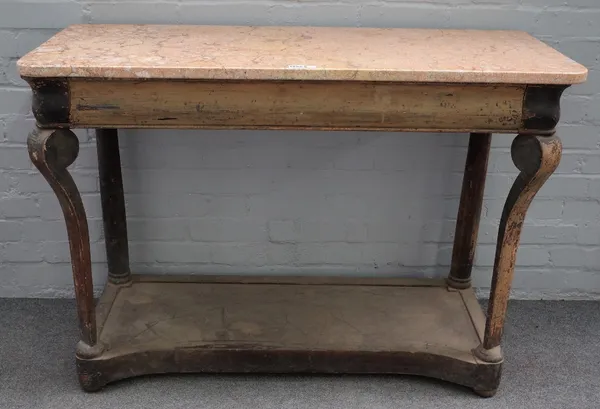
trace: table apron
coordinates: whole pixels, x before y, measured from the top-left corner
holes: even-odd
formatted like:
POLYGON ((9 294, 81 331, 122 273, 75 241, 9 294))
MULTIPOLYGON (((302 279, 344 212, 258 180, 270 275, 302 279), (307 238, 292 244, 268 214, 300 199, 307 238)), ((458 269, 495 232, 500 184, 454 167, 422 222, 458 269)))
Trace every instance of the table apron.
POLYGON ((28 78, 34 94, 33 111, 40 126, 46 128, 165 128, 347 130, 522 133, 551 134, 558 120, 560 95, 566 86, 549 86, 477 84, 401 83, 346 81, 230 81, 170 80, 94 80, 78 78, 28 78))

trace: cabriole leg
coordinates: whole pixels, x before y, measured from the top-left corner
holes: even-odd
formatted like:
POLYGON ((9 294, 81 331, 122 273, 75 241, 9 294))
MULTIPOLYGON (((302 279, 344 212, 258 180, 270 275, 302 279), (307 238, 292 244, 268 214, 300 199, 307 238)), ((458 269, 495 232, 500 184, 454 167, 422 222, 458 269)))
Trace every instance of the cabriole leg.
POLYGON ((502 360, 500 345, 513 275, 522 226, 525 218, 526 212, 532 200, 541 187, 558 166, 561 157, 562 147, 560 140, 557 136, 518 135, 513 142, 511 148, 512 160, 520 171, 510 191, 504 207, 499 227, 491 290, 486 325, 483 342, 475 352, 479 359, 489 362, 498 362, 502 360))
POLYGON ((114 284, 125 284, 131 281, 129 261, 128 242, 125 204, 121 168, 117 129, 97 129, 96 134, 100 187, 106 249, 108 265, 108 280, 114 284))
POLYGON ((455 231, 451 268, 447 281, 450 287, 460 289, 470 288, 471 282, 471 273, 475 251, 484 192, 491 138, 491 133, 471 133, 466 161, 460 202, 455 231))
POLYGON ((88 226, 85 212, 79 192, 72 178, 67 169, 75 160, 79 151, 79 144, 78 139, 73 132, 67 129, 37 129, 28 136, 28 149, 31 160, 48 182, 57 196, 65 219, 68 235, 80 331, 80 341, 77 347, 77 356, 88 357, 98 356, 102 351, 102 347, 98 341, 94 301, 88 226))

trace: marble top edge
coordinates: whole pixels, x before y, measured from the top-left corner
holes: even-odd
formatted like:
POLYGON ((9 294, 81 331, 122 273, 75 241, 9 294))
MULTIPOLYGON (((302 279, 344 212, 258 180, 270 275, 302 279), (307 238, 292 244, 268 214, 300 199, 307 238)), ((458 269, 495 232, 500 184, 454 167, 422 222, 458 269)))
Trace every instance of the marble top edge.
POLYGON ((267 80, 311 80, 449 83, 550 84, 569 85, 584 82, 587 76, 587 69, 524 31, 504 30, 453 29, 284 26, 228 26, 88 24, 71 25, 19 60, 17 66, 21 77, 115 79, 267 80))
POLYGON ((144 72, 133 75, 114 73, 112 67, 106 67, 102 71, 97 70, 93 75, 80 71, 66 75, 61 67, 52 68, 45 66, 37 70, 33 67, 19 68, 20 77, 27 78, 108 80, 180 80, 259 81, 340 81, 373 82, 428 83, 510 85, 574 85, 584 83, 587 78, 587 71, 568 73, 555 73, 555 77, 551 77, 552 73, 545 73, 541 76, 534 73, 526 75, 519 73, 503 72, 496 72, 493 76, 488 73, 472 71, 461 73, 454 71, 452 73, 429 71, 418 76, 413 72, 402 73, 395 70, 388 75, 382 70, 376 76, 369 71, 352 71, 331 69, 316 78, 312 70, 296 70, 290 71, 258 69, 235 68, 224 70, 195 70, 194 74, 184 73, 179 75, 165 76, 160 69, 150 69, 143 67, 130 67, 134 71, 140 70, 144 72), (245 72, 240 76, 241 70, 245 72))

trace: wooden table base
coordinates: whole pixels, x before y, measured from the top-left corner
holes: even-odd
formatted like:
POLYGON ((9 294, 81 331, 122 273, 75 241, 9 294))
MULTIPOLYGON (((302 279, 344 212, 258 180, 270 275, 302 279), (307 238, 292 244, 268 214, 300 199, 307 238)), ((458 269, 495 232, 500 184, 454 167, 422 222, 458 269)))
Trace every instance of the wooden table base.
POLYGON ((103 353, 94 358, 77 358, 81 383, 86 391, 98 390, 109 382, 138 375, 175 372, 217 372, 407 374, 428 376, 464 385, 485 396, 492 395, 498 386, 502 363, 481 362, 472 352, 482 341, 485 319, 472 289, 454 290, 437 280, 273 277, 135 276, 127 286, 109 284, 98 305, 99 341, 103 348, 103 353))
POLYGON ((569 85, 585 81, 588 70, 524 32, 502 31, 281 27, 162 26, 144 25, 78 25, 69 27, 18 61, 19 74, 32 86, 32 111, 38 124, 27 140, 30 158, 57 195, 67 226, 81 338, 77 347, 78 374, 84 390, 95 391, 112 381, 143 374, 175 372, 273 372, 388 373, 424 375, 466 385, 482 396, 493 396, 498 386, 502 361, 501 341, 521 232, 530 203, 560 162, 562 146, 554 128, 559 123, 561 94, 569 85), (141 277, 130 273, 125 202, 117 128, 253 129, 454 132, 470 132, 450 270, 447 281, 373 279, 206 277, 141 277), (492 133, 517 134, 511 146, 511 157, 519 172, 508 194, 500 219, 486 320, 470 288, 492 133), (87 219, 80 193, 68 170, 79 154, 79 141, 72 128, 96 128, 100 188, 109 280, 99 306, 94 303, 91 256, 87 219))

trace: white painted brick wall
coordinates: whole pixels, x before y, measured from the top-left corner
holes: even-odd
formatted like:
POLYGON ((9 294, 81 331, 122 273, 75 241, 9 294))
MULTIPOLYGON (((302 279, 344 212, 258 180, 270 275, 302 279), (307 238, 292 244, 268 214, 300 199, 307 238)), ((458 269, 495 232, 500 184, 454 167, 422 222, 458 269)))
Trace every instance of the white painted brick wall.
MULTIPOLYGON (((467 142, 467 135, 295 132, 123 131, 121 142, 133 269, 138 272, 311 274, 412 275, 433 276, 446 274, 450 261, 454 228, 467 142)), ((33 125, 29 90, 16 73, 15 60, 67 25, 75 23, 299 24, 346 26, 478 28, 526 30, 591 69, 588 83, 568 89, 564 99, 562 124, 559 129, 566 150, 556 175, 544 186, 528 214, 517 263, 513 295, 522 298, 564 298, 597 297, 600 291, 600 4, 597 0, 246 0, 117 0, 4 0, 0 2, 0 194, 0 296, 63 296, 71 294, 71 276, 66 235, 58 203, 50 188, 29 162, 24 142, 33 125)), ((474 282, 484 290, 489 284, 498 224, 505 196, 516 174, 508 152, 512 136, 500 134, 493 139, 474 282)), ((80 130, 81 154, 71 171, 81 190, 89 217, 95 285, 102 287, 106 273, 93 134, 80 130)))

